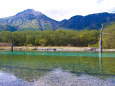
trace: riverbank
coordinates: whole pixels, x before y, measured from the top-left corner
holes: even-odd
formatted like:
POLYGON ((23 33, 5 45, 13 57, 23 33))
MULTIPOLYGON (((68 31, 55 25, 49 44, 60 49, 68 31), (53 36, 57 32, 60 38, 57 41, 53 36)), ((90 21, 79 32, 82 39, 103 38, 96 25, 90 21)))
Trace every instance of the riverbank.
MULTIPOLYGON (((45 47, 41 46, 30 47, 24 46, 14 46, 14 51, 94 51, 98 52, 100 50, 98 48, 88 47, 72 47, 62 46, 58 47, 60 46, 55 46, 53 47, 49 46, 45 47)), ((0 47, 0 51, 10 51, 11 49, 11 47, 0 47)), ((103 51, 115 51, 115 49, 103 49, 103 51)))

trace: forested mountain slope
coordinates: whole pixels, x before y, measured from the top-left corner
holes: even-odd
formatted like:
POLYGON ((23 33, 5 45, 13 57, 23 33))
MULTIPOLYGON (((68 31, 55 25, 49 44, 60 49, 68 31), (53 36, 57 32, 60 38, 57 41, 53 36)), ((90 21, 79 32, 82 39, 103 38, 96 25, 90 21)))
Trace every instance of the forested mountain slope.
POLYGON ((82 29, 95 30, 93 29, 97 30, 101 28, 101 24, 109 24, 111 22, 115 21, 115 13, 96 13, 98 14, 93 14, 85 16, 80 16, 82 15, 77 16, 79 15, 71 17, 69 20, 64 20, 60 22, 60 24, 62 27, 69 28, 76 30, 84 30, 82 29))
POLYGON ((5 18, 0 18, 0 31, 20 31, 29 30, 33 31, 38 30, 44 31, 42 30, 52 30, 63 29, 80 30, 85 30, 83 29, 92 30, 99 30, 101 28, 101 24, 109 25, 108 24, 115 21, 115 13, 103 13, 91 14, 86 16, 82 16, 80 15, 74 16, 72 17, 68 20, 57 21, 52 19, 48 17, 42 13, 38 11, 36 11, 32 9, 28 9, 23 11, 19 13, 18 13, 14 16, 9 17, 5 18))
POLYGON ((57 29, 58 23, 58 22, 46 16, 40 12, 36 11, 32 9, 29 9, 25 10, 19 13, 14 16, 6 18, 1 18, 0 21, 0 29, 6 30, 7 29, 1 27, 6 25, 7 27, 7 25, 11 26, 15 26, 17 29, 18 30, 24 30, 28 29, 33 30, 46 30, 50 29, 53 30, 57 29))

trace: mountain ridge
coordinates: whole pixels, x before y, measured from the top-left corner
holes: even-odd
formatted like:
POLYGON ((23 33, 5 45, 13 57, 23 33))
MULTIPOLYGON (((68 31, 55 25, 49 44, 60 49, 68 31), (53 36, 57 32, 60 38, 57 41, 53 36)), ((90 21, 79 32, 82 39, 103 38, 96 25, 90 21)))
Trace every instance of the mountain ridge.
POLYGON ((48 25, 49 30, 51 28, 52 30, 52 28, 56 29, 56 25, 58 25, 58 22, 50 18, 38 11, 36 11, 32 9, 28 9, 26 10, 25 10, 21 12, 16 14, 16 15, 9 17, 0 19, 0 24, 4 24, 14 26, 16 26, 18 30, 23 28, 27 29, 25 28, 32 28, 42 30, 47 29, 46 25, 47 27, 48 25))
POLYGON ((92 14, 84 16, 80 15, 76 15, 71 17, 71 18, 67 20, 68 19, 65 19, 61 21, 57 21, 48 17, 44 14, 38 11, 36 11, 33 9, 27 9, 23 11, 16 14, 16 15, 4 18, 0 18, 0 31, 11 31, 30 30, 56 30, 60 28, 70 29, 75 30, 82 30, 86 29, 91 30, 99 30, 101 28, 101 24, 105 24, 106 25, 110 23, 115 21, 115 13, 106 13, 108 12, 100 13, 92 14))
POLYGON ((70 18, 70 19, 62 21, 61 22, 62 25, 60 25, 64 27, 67 28, 65 27, 70 28, 74 28, 75 30, 78 29, 76 30, 87 29, 97 29, 101 28, 101 24, 109 24, 111 22, 115 21, 115 13, 109 13, 105 12, 103 13, 92 14, 85 16, 77 15, 70 18), (73 22, 75 23, 72 23, 73 22))

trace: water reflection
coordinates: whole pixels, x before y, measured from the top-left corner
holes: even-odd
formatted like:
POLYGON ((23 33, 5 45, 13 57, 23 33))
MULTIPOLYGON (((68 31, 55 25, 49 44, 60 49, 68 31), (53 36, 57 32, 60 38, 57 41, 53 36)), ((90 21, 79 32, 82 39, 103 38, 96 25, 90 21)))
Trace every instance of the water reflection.
POLYGON ((13 51, 11 51, 11 57, 9 61, 9 67, 12 72, 12 68, 13 56, 13 51))
POLYGON ((99 52, 99 62, 100 72, 102 69, 102 52, 99 52))
POLYGON ((9 73, 5 73, 4 71, 0 71, 0 86, 32 86, 32 83, 31 82, 27 82, 22 79, 18 78, 16 78, 13 74, 9 73))
POLYGON ((35 82, 34 83, 35 86, 114 86, 115 84, 115 83, 112 83, 109 79, 107 80, 102 80, 97 77, 86 75, 83 74, 79 76, 75 76, 77 75, 71 73, 67 71, 64 71, 60 69, 55 69, 55 70, 48 73, 44 76, 39 79, 35 82))
POLYGON ((1 71, 0 72, 0 85, 5 86, 13 86, 14 82, 19 85, 22 86, 24 86, 19 83, 30 84, 32 85, 30 86, 36 86, 34 85, 41 86, 72 86, 70 85, 77 86, 98 86, 103 86, 103 84, 106 86, 114 86, 115 84, 115 74, 114 70, 115 60, 114 58, 103 58, 103 67, 102 64, 102 53, 74 53, 64 52, 45 52, 45 55, 43 55, 44 53, 40 52, 38 55, 37 52, 14 52, 10 52, 10 56, 9 53, 4 55, 3 53, 1 54, 0 55, 0 70, 3 70, 1 71), (7 80, 10 82, 4 82, 5 80, 10 79, 12 80, 7 80), (99 78, 103 76, 105 80, 99 78), (5 76, 4 78, 2 77, 5 76), (109 78, 112 77, 114 78, 109 78))
POLYGON ((18 78, 16 78, 13 74, 9 73, 5 73, 2 71, 0 71, 0 85, 5 86, 115 86, 115 80, 110 78, 109 78, 106 80, 101 80, 100 78, 92 76, 90 76, 86 74, 85 75, 83 74, 79 76, 71 73, 68 71, 63 71, 63 70, 59 68, 57 69, 56 69, 52 71, 45 74, 44 76, 38 77, 38 79, 37 79, 32 82, 28 82, 22 79, 18 78))

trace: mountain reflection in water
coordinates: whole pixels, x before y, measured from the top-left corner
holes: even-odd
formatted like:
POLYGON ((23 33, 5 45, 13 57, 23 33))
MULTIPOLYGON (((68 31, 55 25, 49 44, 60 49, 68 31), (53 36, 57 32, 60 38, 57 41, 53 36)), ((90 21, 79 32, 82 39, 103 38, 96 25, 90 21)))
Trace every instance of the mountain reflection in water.
POLYGON ((5 86, 115 86, 115 80, 114 80, 110 78, 106 79, 108 80, 103 80, 97 77, 87 75, 83 74, 81 75, 77 75, 73 74, 68 71, 63 71, 63 70, 59 68, 57 69, 56 69, 47 73, 43 76, 32 82, 29 82, 25 81, 22 79, 17 78, 13 75, 8 73, 4 73, 2 70, 0 73, 0 85, 5 86))
POLYGON ((115 66, 114 68, 115 62, 115 54, 114 52, 110 53, 106 53, 88 52, 84 53, 86 52, 0 52, 0 86, 115 86, 115 66))
POLYGON ((0 86, 32 86, 32 83, 29 83, 23 80, 24 79, 16 78, 13 74, 9 73, 6 73, 2 71, 0 71, 0 86))

